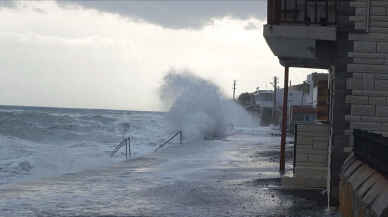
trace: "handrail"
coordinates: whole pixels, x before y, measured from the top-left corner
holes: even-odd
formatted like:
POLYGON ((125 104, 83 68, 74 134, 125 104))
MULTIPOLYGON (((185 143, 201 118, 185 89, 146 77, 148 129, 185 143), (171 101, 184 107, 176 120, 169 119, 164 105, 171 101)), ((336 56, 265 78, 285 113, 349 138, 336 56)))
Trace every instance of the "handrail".
POLYGON ((365 30, 367 34, 369 31, 370 20, 371 8, 371 1, 369 0, 367 2, 367 6, 365 16, 366 16, 365 21, 365 30))
POLYGON ((126 148, 126 160, 128 160, 128 152, 131 156, 132 155, 130 143, 130 137, 126 137, 128 138, 124 138, 117 146, 115 146, 113 151, 112 151, 110 156, 113 157, 124 145, 126 148))
POLYGON ((267 0, 267 23, 271 25, 278 25, 283 23, 294 24, 303 24, 307 25, 314 24, 318 24, 323 26, 332 25, 336 25, 337 13, 338 9, 337 6, 337 2, 342 0, 267 0))
MULTIPOLYGON (((116 145, 110 155, 112 157, 123 147, 125 146, 126 148, 126 152, 125 157, 126 155, 126 160, 128 160, 128 152, 131 156, 132 155, 131 148, 131 139, 130 137, 126 137, 128 138, 124 138, 118 145, 116 145)), ((176 137, 179 135, 179 143, 182 144, 183 137, 182 130, 179 130, 172 136, 167 140, 157 147, 154 151, 155 152, 162 148, 169 143, 176 137)))
POLYGON ((156 148, 154 151, 155 152, 156 152, 160 149, 164 147, 164 146, 170 142, 176 137, 179 135, 179 141, 181 145, 182 143, 182 131, 180 130, 178 131, 172 136, 167 140, 156 148))

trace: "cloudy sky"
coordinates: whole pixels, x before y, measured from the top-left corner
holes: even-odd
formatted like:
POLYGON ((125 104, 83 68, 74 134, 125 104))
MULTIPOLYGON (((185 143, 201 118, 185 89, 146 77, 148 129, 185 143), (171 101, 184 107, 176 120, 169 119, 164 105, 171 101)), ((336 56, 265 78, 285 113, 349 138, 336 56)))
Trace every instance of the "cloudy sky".
MULTIPOLYGON (((258 85, 261 89, 270 88, 270 83, 274 74, 282 79, 282 68, 267 46, 262 35, 262 27, 266 19, 266 1, 256 0, 239 1, 225 0, 166 1, 138 0, 94 1, 90 0, 26 1, 1 0, 0 5, 0 94, 0 105, 18 105, 147 110, 160 110, 158 91, 163 77, 171 68, 188 70, 219 85, 227 95, 231 97, 233 80, 237 80, 237 93, 255 90, 258 85)), ((301 82, 311 70, 301 69, 292 69, 290 77, 293 83, 301 82)))

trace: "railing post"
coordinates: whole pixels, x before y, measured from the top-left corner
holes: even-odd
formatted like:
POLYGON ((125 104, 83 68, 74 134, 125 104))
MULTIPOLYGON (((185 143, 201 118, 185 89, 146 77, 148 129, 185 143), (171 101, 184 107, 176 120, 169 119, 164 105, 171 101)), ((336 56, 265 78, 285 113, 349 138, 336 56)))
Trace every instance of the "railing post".
POLYGON ((128 146, 129 150, 129 154, 132 158, 131 142, 131 137, 126 138, 128 139, 128 146))
POLYGON ((325 10, 326 14, 325 13, 326 16, 326 24, 324 25, 329 25, 329 0, 326 0, 326 12, 325 10))
POLYGON ((182 130, 180 130, 179 133, 179 139, 181 145, 182 143, 182 130))
MULTIPOLYGON (((135 156, 135 144, 134 142, 132 146, 134 146, 132 148, 133 156, 135 156)), ((133 136, 132 139, 133 141, 133 136)))
POLYGON ((295 0, 294 10, 293 14, 294 12, 294 22, 296 22, 298 17, 297 10, 298 12, 298 2, 299 1, 295 0))
POLYGON ((293 173, 295 176, 296 166, 296 158, 297 140, 298 142, 297 138, 298 134, 297 128, 298 130, 298 125, 299 124, 295 123, 295 129, 294 127, 295 131, 294 129, 295 134, 294 139, 293 156, 293 173))
POLYGON ((317 24, 318 22, 318 0, 315 0, 314 5, 314 16, 315 14, 314 19, 314 23, 317 24))
POLYGON ((310 24, 311 20, 308 15, 308 0, 304 0, 304 21, 306 25, 310 24), (310 21, 308 20, 310 19, 310 21))
POLYGON ((365 30, 368 34, 369 30, 370 16, 371 6, 371 1, 369 0, 367 2, 366 14, 365 12, 366 15, 365 20, 365 30))
POLYGON ((128 160, 128 144, 127 139, 125 139, 126 153, 126 160, 128 160))
POLYGON ((271 25, 275 24, 275 25, 280 23, 281 17, 280 19, 281 13, 281 1, 283 0, 268 0, 267 3, 267 23, 271 25))

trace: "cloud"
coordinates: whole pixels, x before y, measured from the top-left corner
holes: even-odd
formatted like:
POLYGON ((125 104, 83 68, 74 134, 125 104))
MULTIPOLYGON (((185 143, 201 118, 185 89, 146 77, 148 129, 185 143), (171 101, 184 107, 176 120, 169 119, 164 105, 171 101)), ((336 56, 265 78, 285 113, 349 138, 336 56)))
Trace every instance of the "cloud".
MULTIPOLYGON (((166 72, 171 68, 188 69, 203 78, 212 81, 221 87, 227 95, 231 96, 233 80, 237 80, 237 92, 253 91, 258 86, 265 87, 274 75, 281 75, 282 69, 266 44, 264 38, 260 37, 264 21, 253 18, 244 20, 228 17, 213 19, 211 23, 198 29, 186 28, 165 28, 159 24, 131 19, 111 13, 107 13, 72 5, 60 6, 54 1, 27 1, 14 8, 2 8, 0 15, 0 20, 8 20, 0 23, 0 46, 2 50, 0 54, 0 101, 5 104, 69 107, 82 107, 151 110, 159 110, 158 89, 166 72), (256 26, 258 30, 246 30, 246 26, 256 26)), ((292 72, 290 78, 295 78, 298 73, 292 72)), ((305 74, 301 74, 301 79, 305 78, 305 74)))
POLYGON ((245 31, 244 26, 251 22, 256 23, 259 27, 262 22, 252 18, 246 21, 229 18, 214 19, 212 23, 196 30, 166 28, 148 22, 136 21, 110 13, 102 13, 94 10, 77 7, 60 7, 54 2, 29 2, 15 9, 3 9, 0 18, 9 22, 0 23, 0 47, 4 50, 0 54, 1 77, 0 86, 4 89, 0 94, 1 103, 10 104, 113 108, 148 110, 160 110, 157 90, 165 73, 170 67, 191 69, 203 78, 212 80, 226 90, 229 96, 231 83, 235 78, 240 82, 239 91, 255 88, 262 78, 271 77, 271 73, 260 74, 260 68, 276 64, 276 58, 272 56, 263 39, 258 40, 260 31, 245 31), (37 12, 36 7, 47 13, 37 12))
POLYGON ((246 30, 256 30, 260 29, 260 26, 257 26, 259 25, 253 22, 249 22, 244 28, 246 30))
POLYGON ((160 25, 166 28, 181 29, 186 28, 195 29, 199 29, 212 22, 213 19, 218 18, 231 17, 235 19, 240 19, 245 20, 251 18, 255 18, 260 20, 264 20, 266 16, 266 1, 262 0, 255 1, 251 0, 234 1, 230 0, 180 0, 182 1, 168 0, 163 1, 145 0, 111 1, 98 0, 57 0, 62 7, 80 6, 84 8, 95 9, 102 12, 114 13, 126 17, 160 25))
POLYGON ((17 2, 13 0, 2 0, 4 1, 0 1, 0 9, 3 8, 15 8, 17 6, 17 2))

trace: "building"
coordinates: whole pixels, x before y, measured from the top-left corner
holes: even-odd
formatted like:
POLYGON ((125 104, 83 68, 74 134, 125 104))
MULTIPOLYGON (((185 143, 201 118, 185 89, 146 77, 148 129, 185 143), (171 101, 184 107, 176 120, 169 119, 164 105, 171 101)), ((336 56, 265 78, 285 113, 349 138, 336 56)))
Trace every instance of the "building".
POLYGON ((259 90, 254 93, 255 101, 256 104, 263 108, 272 108, 274 105, 274 101, 273 103, 274 97, 274 91, 272 90, 259 90))
MULTIPOLYGON (((312 98, 308 96, 308 91, 305 90, 304 87, 305 84, 299 84, 301 85, 296 85, 289 87, 288 92, 288 105, 289 107, 297 105, 311 105, 311 102, 307 99, 312 98)), ((277 94, 277 104, 281 107, 283 104, 283 102, 284 88, 280 88, 277 94)))
POLYGON ((388 2, 383 0, 321 0, 317 1, 305 0, 268 0, 268 21, 264 28, 263 34, 274 55, 278 57, 280 64, 285 67, 285 77, 288 78, 288 67, 299 67, 325 69, 329 70, 328 88, 329 108, 328 112, 329 128, 327 135, 329 139, 328 191, 331 204, 337 204, 339 199, 339 191, 340 175, 343 164, 352 151, 353 143, 352 135, 353 129, 362 129, 372 132, 388 135, 388 85, 388 2))
POLYGON ((273 90, 257 90, 254 95, 255 99, 255 103, 256 105, 259 109, 261 124, 264 125, 268 125, 272 124, 277 123, 279 114, 279 112, 276 105, 276 99, 273 90))
MULTIPOLYGON (((289 87, 288 94, 288 131, 293 133, 296 122, 311 122, 317 120, 328 120, 328 73, 312 73, 307 76, 307 80, 300 84, 294 85, 289 87)), ((284 89, 279 89, 277 99, 278 104, 281 108, 283 100, 284 89)), ((278 107, 279 111, 282 109, 278 107)))

